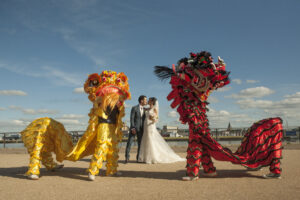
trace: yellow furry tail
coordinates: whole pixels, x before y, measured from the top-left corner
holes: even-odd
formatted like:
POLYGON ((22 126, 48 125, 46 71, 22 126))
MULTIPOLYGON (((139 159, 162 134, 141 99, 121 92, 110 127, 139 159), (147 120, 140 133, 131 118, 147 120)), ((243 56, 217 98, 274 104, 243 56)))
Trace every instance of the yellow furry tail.
POLYGON ((67 154, 71 151, 73 147, 72 140, 70 136, 66 131, 62 124, 50 118, 46 118, 35 119, 31 124, 26 127, 26 129, 21 132, 22 138, 24 145, 27 149, 30 156, 30 160, 29 169, 27 174, 39 174, 40 162, 41 162, 45 165, 47 169, 53 169, 56 165, 52 158, 51 152, 54 152, 56 155, 56 161, 62 162, 67 154))

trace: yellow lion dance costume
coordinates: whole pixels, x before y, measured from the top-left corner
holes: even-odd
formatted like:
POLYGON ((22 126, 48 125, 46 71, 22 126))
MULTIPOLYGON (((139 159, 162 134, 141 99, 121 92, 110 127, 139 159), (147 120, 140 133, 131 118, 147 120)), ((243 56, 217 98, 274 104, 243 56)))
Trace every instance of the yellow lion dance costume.
POLYGON ((102 166, 103 161, 107 161, 106 167, 107 167, 106 175, 113 175, 117 173, 118 161, 118 144, 122 139, 122 135, 121 128, 123 124, 121 120, 124 115, 125 110, 124 105, 124 101, 130 98, 128 79, 124 73, 117 73, 113 71, 103 71, 99 76, 97 73, 89 75, 84 85, 85 92, 89 94, 89 98, 93 103, 93 107, 89 114, 89 124, 86 131, 75 146, 73 146, 72 140, 62 124, 50 118, 43 118, 37 119, 30 124, 25 130, 21 132, 23 142, 30 155, 30 161, 29 168, 26 174, 30 179, 39 179, 41 163, 49 170, 55 170, 63 167, 63 165, 59 165, 52 159, 52 152, 56 153, 56 161, 61 162, 64 160, 76 161, 86 156, 92 155, 91 161, 88 171, 90 180, 94 180, 99 171, 102 166))

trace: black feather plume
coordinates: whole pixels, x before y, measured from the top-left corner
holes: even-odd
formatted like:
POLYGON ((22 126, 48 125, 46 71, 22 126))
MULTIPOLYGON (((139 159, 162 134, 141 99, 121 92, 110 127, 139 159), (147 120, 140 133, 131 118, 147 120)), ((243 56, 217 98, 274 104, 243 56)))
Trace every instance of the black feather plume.
POLYGON ((174 71, 170 68, 165 66, 155 66, 155 68, 154 72, 157 77, 161 80, 164 80, 169 78, 174 75, 175 75, 174 71))

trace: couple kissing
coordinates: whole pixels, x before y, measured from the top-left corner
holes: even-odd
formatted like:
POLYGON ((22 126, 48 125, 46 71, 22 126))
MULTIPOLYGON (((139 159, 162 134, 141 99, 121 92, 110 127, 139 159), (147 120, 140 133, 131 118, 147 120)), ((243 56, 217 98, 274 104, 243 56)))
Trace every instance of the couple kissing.
POLYGON ((147 102, 147 96, 141 95, 138 99, 139 104, 132 107, 130 117, 130 130, 126 147, 125 158, 125 163, 128 163, 130 158, 130 150, 135 137, 137 135, 138 147, 136 159, 138 162, 150 164, 159 163, 170 163, 180 161, 186 161, 177 155, 169 146, 157 130, 156 124, 158 120, 159 112, 159 105, 157 99, 154 97, 150 97, 148 103, 149 107, 146 108, 147 102))

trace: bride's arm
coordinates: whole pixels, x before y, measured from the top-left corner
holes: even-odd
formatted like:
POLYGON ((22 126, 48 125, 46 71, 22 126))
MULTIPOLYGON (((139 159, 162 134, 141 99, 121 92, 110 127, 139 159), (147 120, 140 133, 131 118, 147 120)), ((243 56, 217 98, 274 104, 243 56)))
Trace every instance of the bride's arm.
POLYGON ((154 107, 153 111, 154 113, 149 115, 149 118, 152 122, 153 120, 153 124, 154 123, 158 121, 158 113, 156 109, 154 107))
POLYGON ((154 114, 156 120, 157 118, 158 120, 158 113, 157 109, 154 108, 154 110, 155 116, 154 114))

